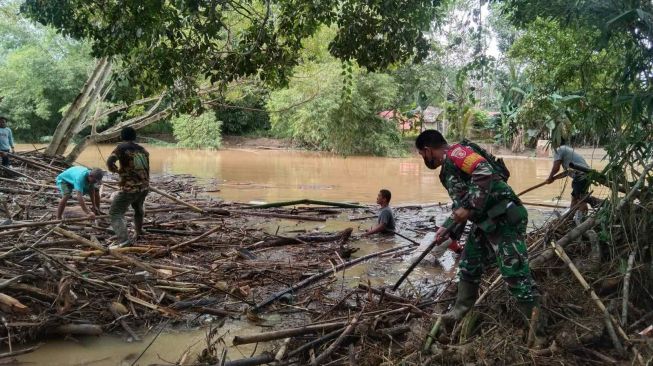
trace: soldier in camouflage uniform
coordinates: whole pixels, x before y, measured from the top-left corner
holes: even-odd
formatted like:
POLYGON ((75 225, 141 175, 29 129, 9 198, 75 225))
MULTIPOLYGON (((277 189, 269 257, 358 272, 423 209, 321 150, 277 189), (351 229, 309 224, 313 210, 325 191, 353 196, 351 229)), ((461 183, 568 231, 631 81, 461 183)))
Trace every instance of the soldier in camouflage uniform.
POLYGON ((117 237, 116 248, 131 244, 124 221, 124 215, 130 205, 134 210, 134 223, 136 239, 143 234, 144 203, 149 187, 149 153, 141 146, 135 143, 136 133, 132 127, 126 127, 121 132, 121 138, 123 142, 118 145, 109 157, 107 161, 108 168, 111 172, 118 173, 120 178, 119 183, 120 190, 113 200, 109 213, 112 227, 117 237), (120 165, 119 169, 116 165, 117 161, 120 165))
POLYGON ((416 146, 427 167, 434 170, 441 165, 439 178, 453 201, 453 212, 436 234, 436 240, 445 233, 446 228, 458 222, 463 227, 467 220, 473 223, 472 230, 466 243, 459 266, 459 280, 457 299, 453 310, 443 315, 443 319, 450 322, 460 320, 472 307, 477 299, 479 286, 482 274, 494 258, 511 293, 517 301, 519 310, 528 319, 534 307, 538 306, 538 295, 529 269, 527 249, 525 240, 528 217, 527 212, 516 195, 506 181, 509 173, 478 146, 464 141, 459 144, 449 145, 440 133, 434 130, 427 130, 420 134, 416 141, 416 146))

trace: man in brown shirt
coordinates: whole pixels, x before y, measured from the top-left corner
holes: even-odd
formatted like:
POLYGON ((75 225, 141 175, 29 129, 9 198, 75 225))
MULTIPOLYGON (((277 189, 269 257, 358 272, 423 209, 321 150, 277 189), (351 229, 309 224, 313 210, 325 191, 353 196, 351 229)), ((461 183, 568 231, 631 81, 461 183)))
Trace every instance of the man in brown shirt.
POLYGON ((107 160, 107 166, 109 171, 120 174, 119 184, 120 190, 113 200, 109 213, 112 227, 117 237, 116 247, 131 245, 124 219, 124 215, 130 205, 134 210, 135 240, 143 233, 144 203, 146 197, 149 192, 149 153, 141 146, 135 143, 136 133, 132 127, 124 127, 121 132, 122 143, 117 146, 107 160), (115 165, 119 161, 119 167, 115 165))

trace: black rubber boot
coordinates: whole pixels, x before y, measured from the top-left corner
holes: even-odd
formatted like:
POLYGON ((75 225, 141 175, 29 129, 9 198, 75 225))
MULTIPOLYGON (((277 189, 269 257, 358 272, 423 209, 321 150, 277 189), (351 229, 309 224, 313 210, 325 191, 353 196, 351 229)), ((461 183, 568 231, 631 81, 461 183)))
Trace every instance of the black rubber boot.
POLYGON ((446 313, 442 314, 442 319, 447 325, 461 320, 474 305, 478 295, 479 284, 461 280, 458 284, 457 298, 452 310, 446 313))

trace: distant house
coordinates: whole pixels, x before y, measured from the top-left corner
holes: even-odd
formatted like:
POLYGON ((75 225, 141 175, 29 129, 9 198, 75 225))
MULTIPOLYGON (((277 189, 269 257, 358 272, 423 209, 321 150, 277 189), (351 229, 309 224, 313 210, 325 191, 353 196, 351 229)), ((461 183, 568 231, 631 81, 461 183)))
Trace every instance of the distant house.
POLYGON ((446 128, 446 124, 442 117, 443 117, 443 109, 438 107, 433 106, 429 106, 424 110, 423 115, 423 120, 424 122, 423 129, 435 129, 444 132, 446 128))
POLYGON ((387 110, 378 113, 377 115, 382 118, 388 120, 393 120, 398 123, 398 127, 402 132, 411 130, 415 124, 414 125, 415 119, 413 118, 408 118, 402 115, 399 111, 393 110, 387 110))

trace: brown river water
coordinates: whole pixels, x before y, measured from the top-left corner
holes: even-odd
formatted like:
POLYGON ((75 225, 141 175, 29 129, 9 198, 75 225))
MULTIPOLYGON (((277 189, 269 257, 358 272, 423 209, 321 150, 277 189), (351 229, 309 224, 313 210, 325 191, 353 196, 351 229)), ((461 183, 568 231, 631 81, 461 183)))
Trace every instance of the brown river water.
MULTIPOLYGON (((374 203, 378 190, 384 188, 391 190, 393 204, 397 206, 414 203, 449 202, 449 198, 440 183, 436 172, 426 168, 418 154, 405 158, 355 157, 342 157, 324 153, 277 150, 192 150, 147 146, 150 153, 152 174, 191 174, 220 189, 215 195, 230 201, 243 201, 272 202, 307 198, 322 200, 374 203)), ((143 342, 131 343, 119 336, 111 335, 78 339, 49 340, 35 352, 18 357, 19 364, 29 365, 130 365, 157 334, 158 328, 149 331, 143 342)), ((161 334, 136 364, 145 365, 156 363, 176 362, 186 349, 191 348, 194 354, 204 347, 205 329, 191 330, 167 330, 161 334)), ((347 286, 356 286, 359 281, 370 282, 374 285, 393 283, 409 265, 411 257, 407 256, 392 263, 372 261, 353 267, 338 275, 347 286)), ((548 175, 552 163, 550 159, 507 157, 506 162, 511 172, 510 183, 517 193, 543 181, 548 175)), ((364 229, 373 225, 373 220, 349 222, 345 215, 325 223, 300 223, 284 220, 273 224, 263 223, 260 228, 273 232, 280 226, 281 232, 300 229, 340 230, 352 226, 356 229, 364 229)), ((562 180, 538 189, 521 197, 526 202, 568 205, 571 188, 571 180, 562 180)), ((451 275, 456 262, 448 251, 441 260, 442 266, 421 265, 410 278, 440 278, 451 275)), ((229 346, 234 335, 260 332, 266 330, 243 320, 229 320, 221 330, 229 346)), ((385 238, 358 241, 360 249, 356 257, 406 243, 403 239, 385 238)), ((113 146, 104 145, 87 149, 78 161, 87 166, 102 167, 113 146)), ((233 359, 249 357, 254 350, 253 345, 229 347, 229 356, 233 359)), ((528 209, 535 222, 545 220, 549 211, 541 209, 528 209)), ((429 233, 419 241, 426 245, 432 240, 433 234, 429 233)), ((606 163, 594 160, 590 164, 595 168, 602 168, 606 163)), ((33 145, 21 145, 17 150, 31 150, 33 145)), ((599 197, 603 192, 601 187, 593 187, 599 197)), ((415 237, 414 233, 406 232, 408 236, 415 237)))

